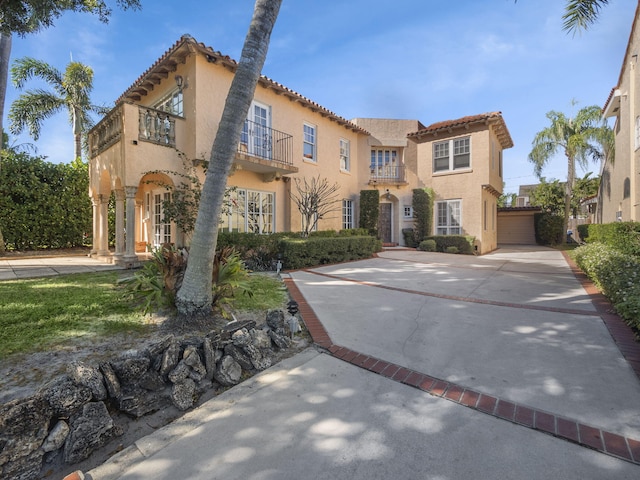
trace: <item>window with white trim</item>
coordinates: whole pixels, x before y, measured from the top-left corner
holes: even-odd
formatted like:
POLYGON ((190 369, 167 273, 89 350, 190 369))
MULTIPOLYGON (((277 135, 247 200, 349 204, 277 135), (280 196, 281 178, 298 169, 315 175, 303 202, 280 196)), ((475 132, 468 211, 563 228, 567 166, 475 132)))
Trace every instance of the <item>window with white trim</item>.
POLYGON ((242 189, 238 189, 230 194, 228 213, 221 218, 221 227, 223 231, 238 232, 244 232, 265 234, 274 232, 275 195, 271 192, 266 192, 242 189))
POLYGON ((344 199, 342 202, 342 229, 351 229, 355 227, 354 220, 354 209, 353 200, 344 199))
POLYGON ((433 143, 433 172, 450 171, 461 169, 465 169, 470 167, 470 137, 464 137, 433 143))
POLYGON ((317 161, 316 154, 316 136, 317 134, 315 126, 310 124, 305 123, 303 126, 303 155, 304 159, 310 161, 315 162, 317 161))
POLYGON ((350 171, 350 144, 349 140, 344 139, 340 138, 340 169, 343 171, 350 171))
POLYGON ((404 218, 406 219, 413 218, 413 207, 410 205, 405 205, 404 208, 404 218))
POLYGON ((178 90, 173 92, 167 96, 162 99, 153 106, 154 109, 159 110, 179 116, 184 117, 183 96, 183 92, 178 90))
POLYGON ((437 223, 436 230, 436 234, 441 235, 462 234, 461 223, 461 200, 437 201, 436 207, 437 223))

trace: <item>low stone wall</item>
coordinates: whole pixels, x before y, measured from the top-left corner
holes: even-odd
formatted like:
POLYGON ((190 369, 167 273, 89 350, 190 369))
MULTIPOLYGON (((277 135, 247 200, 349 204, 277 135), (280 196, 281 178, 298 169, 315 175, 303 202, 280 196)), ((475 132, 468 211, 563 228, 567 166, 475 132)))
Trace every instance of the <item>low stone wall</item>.
POLYGON ((0 478, 7 480, 29 480, 38 478, 43 465, 48 459, 62 455, 65 463, 74 464, 86 459, 96 450, 124 432, 115 423, 112 416, 121 413, 137 418, 172 405, 183 411, 192 408, 203 393, 217 386, 233 386, 240 382, 244 374, 263 370, 271 366, 275 351, 290 348, 289 330, 285 325, 285 314, 279 310, 267 312, 266 324, 259 329, 253 321, 231 322, 221 331, 215 331, 203 336, 180 340, 174 336, 169 336, 143 350, 128 351, 110 361, 97 366, 76 362, 69 364, 67 373, 46 384, 32 397, 12 401, 0 407, 0 478))

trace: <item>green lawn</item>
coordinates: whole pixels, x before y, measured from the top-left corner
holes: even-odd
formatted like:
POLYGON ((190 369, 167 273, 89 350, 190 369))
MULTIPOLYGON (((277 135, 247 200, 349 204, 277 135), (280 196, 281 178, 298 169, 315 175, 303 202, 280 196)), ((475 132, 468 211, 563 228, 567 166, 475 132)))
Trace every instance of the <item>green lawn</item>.
MULTIPOLYGON (((122 273, 115 272, 79 274, 54 277, 0 282, 0 330, 2 338, 0 345, 0 359, 12 354, 39 351, 76 337, 95 338, 123 332, 144 333, 149 328, 148 317, 144 316, 141 309, 124 300, 121 288, 115 284, 122 273)), ((280 280, 264 275, 251 275, 250 289, 254 292, 254 296, 238 295, 231 304, 232 308, 239 310, 265 310, 271 308, 282 308, 286 298, 286 292, 280 280)))

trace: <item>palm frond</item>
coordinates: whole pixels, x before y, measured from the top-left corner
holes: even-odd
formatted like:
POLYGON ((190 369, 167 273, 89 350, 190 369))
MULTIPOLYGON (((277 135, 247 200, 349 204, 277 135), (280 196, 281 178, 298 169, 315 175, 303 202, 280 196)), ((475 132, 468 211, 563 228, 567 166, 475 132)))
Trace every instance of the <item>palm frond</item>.
POLYGON ((62 89, 63 81, 63 77, 60 71, 45 62, 29 57, 26 57, 15 60, 11 68, 11 75, 14 86, 19 89, 23 88, 25 83, 31 79, 36 77, 42 79, 53 87, 58 92, 62 89))
POLYGON ((55 114, 64 106, 62 100, 49 92, 40 89, 26 92, 18 97, 11 105, 8 117, 10 121, 9 130, 16 135, 22 133, 26 127, 33 139, 37 141, 40 134, 42 122, 55 114))
POLYGON ((586 29, 597 21, 601 8, 609 3, 609 0, 568 0, 565 8, 565 12, 562 17, 564 30, 573 34, 586 29))

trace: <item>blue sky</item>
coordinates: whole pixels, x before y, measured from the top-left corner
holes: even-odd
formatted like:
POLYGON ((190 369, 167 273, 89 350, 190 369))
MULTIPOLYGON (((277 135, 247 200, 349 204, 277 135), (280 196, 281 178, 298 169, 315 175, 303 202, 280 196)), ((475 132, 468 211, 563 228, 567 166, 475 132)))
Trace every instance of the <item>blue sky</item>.
MULTIPOLYGON (((527 159, 535 133, 547 126, 546 112, 554 109, 570 115, 586 105, 602 105, 617 82, 636 6, 635 0, 615 0, 601 12, 600 21, 588 31, 572 37, 560 29, 565 0, 462 0, 448 2, 428 0, 284 0, 274 32, 263 73, 346 118, 365 117, 416 119, 425 124, 493 111, 501 111, 516 145, 504 153, 505 192, 517 192, 518 185, 538 182, 527 159)), ((142 0, 142 11, 115 12, 107 26, 84 14, 65 14, 53 27, 36 35, 13 39, 12 61, 28 55, 43 60, 63 70, 71 58, 91 66, 95 73, 93 103, 110 105, 183 34, 189 33, 197 40, 238 60, 253 9, 253 0, 170 0, 142 0)), ((68 162, 73 156, 73 140, 66 113, 47 120, 36 148, 52 162, 68 162)), ((542 172, 547 179, 566 179, 566 162, 560 153, 542 172)), ((7 93, 5 119, 11 103, 20 93, 10 86, 7 93)), ((34 143, 26 134, 14 141, 34 143)), ((596 164, 588 171, 599 172, 596 164)), ((27 88, 40 86, 33 81, 27 88)))

